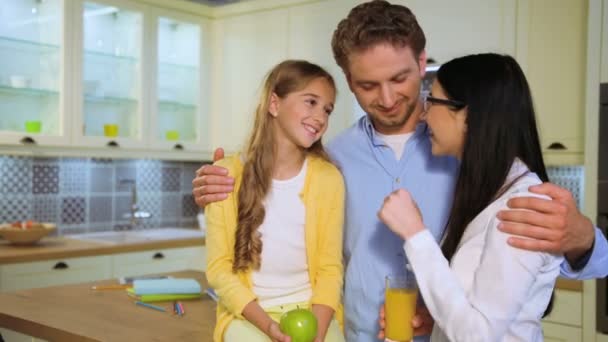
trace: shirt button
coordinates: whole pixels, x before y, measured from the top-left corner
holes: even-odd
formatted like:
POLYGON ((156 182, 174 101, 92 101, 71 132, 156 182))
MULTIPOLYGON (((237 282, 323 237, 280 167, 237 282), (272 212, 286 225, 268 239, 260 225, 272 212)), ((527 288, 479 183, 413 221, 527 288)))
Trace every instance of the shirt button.
POLYGON ((400 182, 400 178, 397 177, 395 180, 395 183, 399 184, 400 182))

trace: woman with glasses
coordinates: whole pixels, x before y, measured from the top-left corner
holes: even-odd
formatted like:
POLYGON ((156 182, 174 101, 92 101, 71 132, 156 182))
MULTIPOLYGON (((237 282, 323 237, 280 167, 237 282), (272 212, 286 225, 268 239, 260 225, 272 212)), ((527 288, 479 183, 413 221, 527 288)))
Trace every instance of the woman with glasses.
MULTIPOLYGON (((440 246, 426 228, 414 199, 406 190, 398 190, 388 196, 378 214, 381 220, 393 231, 405 240, 403 247, 416 276, 420 293, 435 322, 431 341, 543 341, 540 319, 548 306, 563 256, 548 253, 528 251, 512 247, 505 241, 511 236, 498 230, 500 222, 496 217, 497 212, 506 208, 508 199, 520 196, 533 196, 528 187, 548 180, 541 152, 530 90, 522 70, 512 57, 498 54, 478 54, 455 59, 445 64, 439 69, 430 94, 425 98, 423 119, 427 122, 433 155, 450 155, 460 160, 460 168, 454 193, 454 201, 440 246)), ((381 312, 381 327, 385 321, 381 312)))

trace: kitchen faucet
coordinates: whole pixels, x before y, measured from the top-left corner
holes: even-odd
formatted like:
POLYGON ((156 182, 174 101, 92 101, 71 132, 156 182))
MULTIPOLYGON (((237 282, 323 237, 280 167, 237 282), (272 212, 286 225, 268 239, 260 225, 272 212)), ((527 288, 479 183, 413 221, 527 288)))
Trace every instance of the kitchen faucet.
POLYGON ((138 228, 141 222, 141 219, 145 219, 151 217, 151 213, 140 211, 137 202, 137 196, 136 181, 132 179, 124 179, 119 182, 120 185, 131 184, 131 195, 130 212, 123 214, 123 218, 130 220, 129 228, 134 229, 138 228))

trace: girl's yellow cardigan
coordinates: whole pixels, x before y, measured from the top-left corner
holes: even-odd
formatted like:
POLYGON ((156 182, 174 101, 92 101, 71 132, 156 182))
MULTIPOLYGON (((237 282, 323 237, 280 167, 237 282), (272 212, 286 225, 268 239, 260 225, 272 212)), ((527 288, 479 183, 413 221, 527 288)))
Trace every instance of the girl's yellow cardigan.
MULTIPOLYGON (((307 156, 308 167, 303 189, 300 195, 306 208, 305 234, 307 256, 312 292, 311 304, 322 304, 335 309, 337 319, 341 324, 342 314, 341 297, 343 282, 342 239, 344 208, 344 183, 341 173, 334 165, 318 157, 307 156)), ((217 308, 216 325, 213 338, 215 342, 221 342, 226 328, 235 317, 241 318, 244 307, 256 297, 252 290, 251 270, 234 274, 232 270, 237 219, 237 196, 241 182, 243 168, 239 154, 222 160, 215 164, 227 168, 231 176, 235 177, 235 190, 226 200, 210 204, 205 209, 207 228, 206 244, 207 248, 207 268, 206 275, 210 286, 215 289, 220 298, 217 308)))

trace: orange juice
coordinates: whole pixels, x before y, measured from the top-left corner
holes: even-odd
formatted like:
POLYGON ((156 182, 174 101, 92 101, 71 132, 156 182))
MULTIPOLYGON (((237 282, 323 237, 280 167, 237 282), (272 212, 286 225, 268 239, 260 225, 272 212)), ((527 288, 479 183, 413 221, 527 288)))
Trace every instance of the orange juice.
POLYGON ((413 338, 413 329, 411 322, 415 314, 416 303, 417 299, 417 289, 393 288, 387 288, 385 294, 385 320, 386 326, 385 331, 385 335, 388 339, 401 342, 406 341, 411 341, 413 338))

